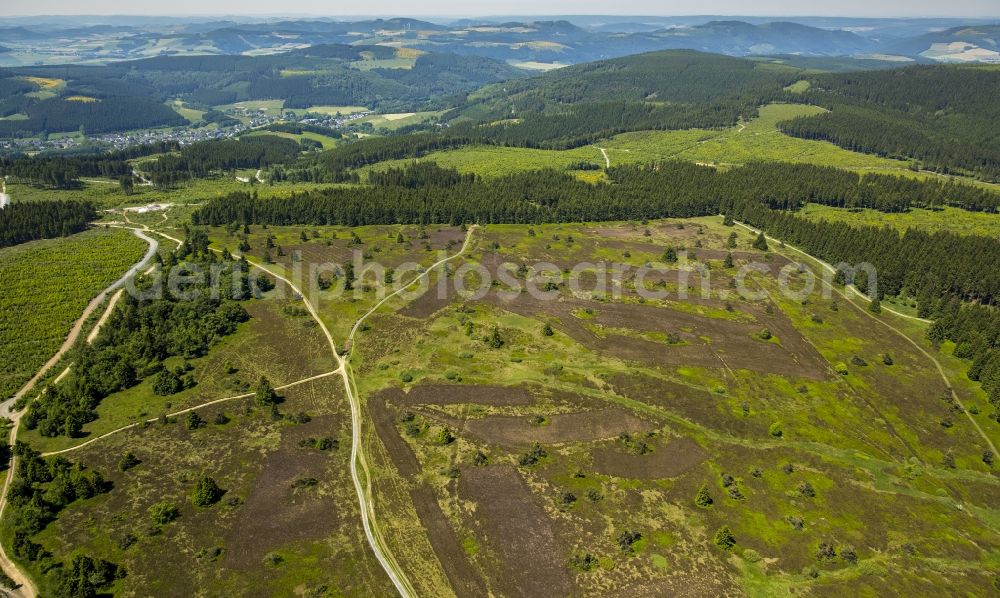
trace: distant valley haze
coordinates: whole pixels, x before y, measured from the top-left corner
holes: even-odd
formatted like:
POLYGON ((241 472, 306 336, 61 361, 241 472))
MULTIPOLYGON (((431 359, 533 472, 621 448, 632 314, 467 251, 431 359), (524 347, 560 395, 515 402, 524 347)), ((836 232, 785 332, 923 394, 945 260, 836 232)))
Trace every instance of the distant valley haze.
POLYGON ((502 15, 695 15, 701 14, 763 16, 910 17, 984 18, 1000 16, 1000 4, 993 0, 965 0, 947 3, 925 0, 918 0, 904 3, 872 2, 861 0, 845 0, 837 3, 809 1, 792 4, 775 0, 765 0, 752 3, 724 0, 706 4, 676 1, 629 0, 612 3, 595 0, 551 0, 539 2, 530 0, 510 0, 506 2, 457 2, 453 0, 433 0, 417 3, 388 0, 374 0, 363 5, 347 2, 325 2, 318 0, 299 0, 277 4, 263 0, 219 0, 212 2, 193 0, 178 0, 170 3, 117 0, 99 0, 83 2, 64 0, 42 0, 35 2, 5 2, 0 8, 0 16, 59 15, 209 15, 235 17, 239 15, 355 17, 362 15, 395 16, 435 16, 440 17, 502 15))

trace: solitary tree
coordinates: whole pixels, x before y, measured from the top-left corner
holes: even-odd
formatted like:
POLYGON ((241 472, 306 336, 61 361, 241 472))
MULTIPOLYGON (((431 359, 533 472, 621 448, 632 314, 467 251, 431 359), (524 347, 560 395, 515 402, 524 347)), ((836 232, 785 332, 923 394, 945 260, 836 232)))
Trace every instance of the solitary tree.
POLYGON ((714 502, 708 490, 707 486, 703 483, 698 491, 695 498, 695 504, 700 507, 707 508, 711 506, 714 502))
POLYGON ((736 544, 736 539, 732 532, 728 526, 724 526, 715 533, 714 540, 716 545, 725 550, 731 550, 736 544))
POLYGON ((551 326, 550 324, 546 323, 543 328, 543 332, 542 330, 544 336, 550 337, 554 335, 554 331, 551 326))
POLYGON ((766 239, 763 232, 760 232, 755 240, 752 245, 753 248, 762 251, 767 251, 769 250, 766 239))
POLYGON ((261 407, 273 406, 277 401, 277 396, 273 388, 267 378, 262 376, 257 385, 254 398, 257 405, 261 407))
POLYGON ((676 250, 672 247, 668 247, 665 251, 663 255, 662 260, 667 263, 677 263, 678 259, 676 250))
POLYGON ((491 333, 488 339, 488 344, 491 348, 498 349, 504 345, 504 341, 500 333, 498 326, 494 325, 491 333))
POLYGON ((222 496, 223 492, 214 479, 210 477, 204 476, 198 480, 192 493, 191 498, 193 504, 198 507, 204 507, 209 506, 217 502, 222 496))
POLYGON ((344 274, 344 290, 351 290, 354 288, 355 276, 354 267, 352 263, 347 263, 345 267, 344 274))
POLYGON ((730 251, 726 256, 723 263, 723 267, 728 269, 733 268, 734 264, 733 257, 730 251))

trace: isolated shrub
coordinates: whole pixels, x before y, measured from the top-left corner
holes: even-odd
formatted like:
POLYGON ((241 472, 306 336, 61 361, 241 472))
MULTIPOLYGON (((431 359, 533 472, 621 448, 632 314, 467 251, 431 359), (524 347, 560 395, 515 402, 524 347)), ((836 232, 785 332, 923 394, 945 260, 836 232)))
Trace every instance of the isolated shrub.
POLYGON ((260 407, 268 407, 277 403, 277 396, 275 391, 267 378, 262 376, 259 380, 255 392, 254 399, 256 404, 260 407))
POLYGON ((703 508, 708 508, 714 503, 713 499, 708 489, 707 485, 703 484, 699 489, 696 494, 694 501, 697 506, 703 508))
POLYGON ((435 444, 442 445, 442 446, 450 444, 455 441, 455 437, 449 428, 446 426, 441 428, 435 436, 434 439, 435 444))
POLYGON ((554 335, 554 331, 551 326, 550 324, 546 323, 543 328, 542 332, 543 336, 550 337, 554 335))
POLYGON ((276 553, 271 552, 265 555, 263 561, 265 564, 275 566, 281 564, 284 560, 282 556, 276 553))
POLYGON ((570 562, 572 566, 583 571, 591 571, 598 563, 598 558, 588 552, 584 555, 575 555, 571 558, 570 562))
POLYGON ((488 465, 489 461, 489 457, 485 453, 480 450, 477 450, 473 457, 472 461, 475 466, 480 467, 488 465))
POLYGON ((803 497, 812 498, 816 496, 815 490, 812 486, 808 481, 804 481, 799 485, 798 490, 803 497))
POLYGON ((886 353, 882 355, 882 358, 883 364, 887 366, 891 366, 895 363, 894 362, 890 354, 886 353))
POLYGON ((502 347, 505 343, 505 342, 500 333, 498 325, 494 325, 490 334, 487 339, 488 346, 494 349, 498 349, 502 347))
POLYGON ((758 335, 760 339, 765 340, 769 340, 772 338, 772 334, 770 330, 766 329, 763 329, 758 335))
POLYGON ((530 466, 535 464, 547 455, 546 451, 536 442, 530 450, 519 458, 519 464, 522 466, 530 466))
POLYGON ((616 541, 618 545, 623 552, 632 553, 634 550, 633 546, 637 542, 642 539, 642 534, 638 532, 630 530, 625 530, 617 537, 616 541))
POLYGON ((716 533, 714 537, 714 542, 716 545, 724 550, 731 550, 736 544, 736 539, 732 532, 728 526, 722 526, 716 533))
POLYGON ((838 362, 834 367, 836 372, 841 375, 848 375, 849 371, 846 364, 842 362, 838 362))
POLYGON ((835 545, 831 542, 821 542, 819 545, 815 555, 817 560, 829 560, 834 559, 837 555, 835 545))
POLYGON ((191 430, 195 430, 203 426, 205 422, 197 413, 192 411, 188 413, 185 419, 185 425, 186 429, 191 430))
POLYGON ((857 553, 853 547, 843 547, 840 552, 841 559, 847 563, 853 565, 857 563, 858 559, 857 553))
POLYGON ((126 471, 136 466, 141 463, 135 454, 130 451, 125 453, 119 461, 118 466, 121 471, 126 471))
POLYGON ((782 426, 781 422, 773 422, 769 427, 769 433, 772 437, 779 438, 783 436, 782 426))
POLYGON ((853 356, 851 359, 851 363, 856 366, 860 367, 864 367, 868 365, 864 359, 859 356, 853 356))
POLYGON ((412 382, 414 378, 413 378, 412 374, 408 373, 403 373, 401 376, 401 381, 405 383, 409 383, 412 382))
POLYGON ((752 247, 760 251, 768 251, 769 249, 764 233, 760 232, 753 242, 752 247))
POLYGON ((180 514, 179 509, 175 506, 167 502, 160 502, 150 506, 149 513, 154 524, 163 525, 175 520, 180 514))
POLYGON ((126 550, 137 542, 138 538, 134 535, 130 533, 126 533, 119 539, 118 544, 119 549, 126 550))
POLYGON ((216 481, 211 477, 203 476, 197 482, 191 496, 192 504, 197 507, 206 507, 216 503, 222 496, 224 492, 218 485, 216 481))
POLYGON ((744 559, 748 562, 755 563, 760 561, 762 557, 755 549, 747 548, 742 551, 742 555, 744 559))
POLYGON ((155 395, 166 396, 174 394, 183 390, 184 386, 181 376, 177 370, 170 370, 166 368, 159 371, 154 379, 152 388, 155 395))

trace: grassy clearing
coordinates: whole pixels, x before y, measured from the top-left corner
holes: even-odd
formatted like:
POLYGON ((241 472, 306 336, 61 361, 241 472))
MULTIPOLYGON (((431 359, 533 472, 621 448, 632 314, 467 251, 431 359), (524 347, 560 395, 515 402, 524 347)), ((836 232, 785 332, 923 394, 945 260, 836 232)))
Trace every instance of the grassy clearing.
POLYGON ((370 108, 363 106, 311 106, 305 112, 309 112, 328 115, 337 115, 335 114, 348 115, 358 113, 366 112, 370 111, 370 108))
MULTIPOLYGON (((7 190, 13 201, 45 201, 65 199, 80 199, 92 201, 97 208, 104 209, 125 206, 135 206, 161 202, 180 204, 189 204, 202 202, 208 199, 238 191, 250 191, 250 185, 228 177, 216 179, 194 179, 173 189, 161 190, 153 187, 137 186, 133 189, 133 194, 126 196, 117 181, 105 179, 88 179, 82 182, 82 188, 74 190, 60 190, 8 183, 7 190)), ((253 189, 263 196, 286 196, 297 190, 316 189, 324 185, 309 183, 280 183, 272 185, 254 185, 253 189)))
POLYGON ((394 58, 382 59, 366 59, 349 63, 351 67, 363 71, 367 71, 377 69, 401 69, 405 70, 412 69, 416 61, 415 57, 410 58, 398 56, 394 58))
POLYGON ((225 111, 242 110, 261 111, 274 116, 279 116, 284 106, 284 100, 248 100, 231 104, 215 106, 216 110, 225 111))
MULTIPOLYGON (((581 160, 592 161, 602 166, 606 163, 597 146, 606 149, 612 165, 627 163, 645 163, 673 159, 723 167, 737 166, 751 161, 766 160, 821 164, 862 171, 889 172, 906 176, 925 177, 930 175, 909 171, 908 163, 849 151, 826 142, 797 139, 783 134, 775 128, 778 122, 799 116, 815 114, 823 110, 812 106, 788 104, 773 104, 761 108, 757 119, 730 129, 720 130, 695 129, 675 131, 643 131, 621 134, 592 146, 563 151, 520 148, 471 147, 431 153, 424 158, 467 172, 475 172, 488 177, 548 167, 561 168, 581 160)), ((382 168, 395 163, 387 162, 373 167, 382 168)))
POLYGON ((175 100, 170 103, 170 107, 192 124, 201 120, 205 113, 205 111, 193 109, 186 106, 185 105, 182 100, 175 100))
POLYGON ((784 88, 786 92, 787 91, 793 93, 800 94, 804 93, 810 89, 811 83, 807 80, 800 80, 784 88))
POLYGON ((358 122, 368 122, 377 128, 383 128, 387 130, 395 130, 407 126, 421 123, 443 114, 443 111, 428 111, 424 112, 406 113, 373 114, 363 118, 358 122))
POLYGON ((36 241, 0 250, 0 280, 4 281, 4 291, 0 300, 0 345, 3 351, 0 368, 0 396, 9 397, 22 385, 56 352, 72 325, 92 298, 120 276, 145 253, 146 244, 128 232, 119 230, 95 229, 66 238, 36 241))
POLYGON ((867 209, 850 210, 816 204, 807 204, 798 214, 810 219, 844 222, 854 225, 883 226, 888 225, 901 230, 912 228, 930 231, 946 231, 966 235, 977 235, 993 237, 1000 237, 1000 216, 994 214, 971 212, 956 208, 946 207, 940 210, 928 210, 916 208, 904 213, 884 213, 867 209))
POLYGON ((316 141, 322 144, 323 149, 329 149, 337 146, 338 140, 327 136, 312 132, 305 132, 298 134, 283 132, 279 132, 263 130, 264 131, 254 131, 247 136, 257 136, 261 135, 270 136, 276 136, 299 141, 303 139, 308 139, 316 141))
MULTIPOLYGON (((495 177, 522 171, 549 168, 561 169, 575 162, 589 161, 604 167, 605 161, 598 148, 604 148, 612 165, 673 160, 681 160, 723 168, 738 166, 754 161, 778 161, 833 166, 864 173, 881 173, 920 179, 949 177, 933 173, 911 171, 908 162, 849 151, 827 142, 799 139, 785 135, 776 128, 778 122, 799 116, 806 116, 822 112, 820 107, 792 104, 773 104, 761 108, 759 118, 733 128, 721 130, 694 129, 674 131, 641 131, 621 134, 597 144, 563 151, 508 147, 476 146, 431 153, 421 159, 488 177, 495 177)), ((360 170, 365 171, 399 166, 408 161, 386 161, 360 170)), ((966 183, 996 189, 995 185, 967 179, 955 179, 966 183)), ((600 175, 592 172, 580 174, 586 180, 600 180, 600 175)))
MULTIPOLYGON (((589 146, 566 151, 561 151, 493 146, 472 146, 457 150, 432 153, 421 159, 436 162, 443 167, 455 168, 462 172, 473 172, 485 177, 499 177, 515 172, 548 168, 565 169, 574 162, 587 161, 603 165, 604 161, 598 148, 589 146)), ((403 166, 413 160, 396 160, 384 162, 359 170, 363 172, 403 166)))

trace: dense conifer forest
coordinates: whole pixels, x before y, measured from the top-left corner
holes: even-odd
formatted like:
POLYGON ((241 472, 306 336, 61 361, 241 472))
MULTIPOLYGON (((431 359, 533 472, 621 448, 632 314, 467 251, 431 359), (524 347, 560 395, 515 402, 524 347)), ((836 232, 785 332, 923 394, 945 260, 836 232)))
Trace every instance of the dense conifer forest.
POLYGON ((94 207, 90 203, 74 200, 60 200, 47 202, 22 202, 14 203, 0 210, 0 247, 10 246, 33 240, 66 236, 84 230, 89 222, 97 218, 94 207))
POLYGON ((1000 122, 1000 108, 994 99, 1000 94, 1000 72, 989 67, 917 66, 892 71, 817 75, 810 78, 811 88, 805 95, 806 100, 828 108, 831 112, 811 117, 795 119, 780 126, 785 133, 805 138, 828 140, 848 149, 886 156, 919 160, 924 168, 946 172, 953 171, 966 172, 990 181, 1000 179, 1000 143, 992 127, 985 124, 1000 122))

